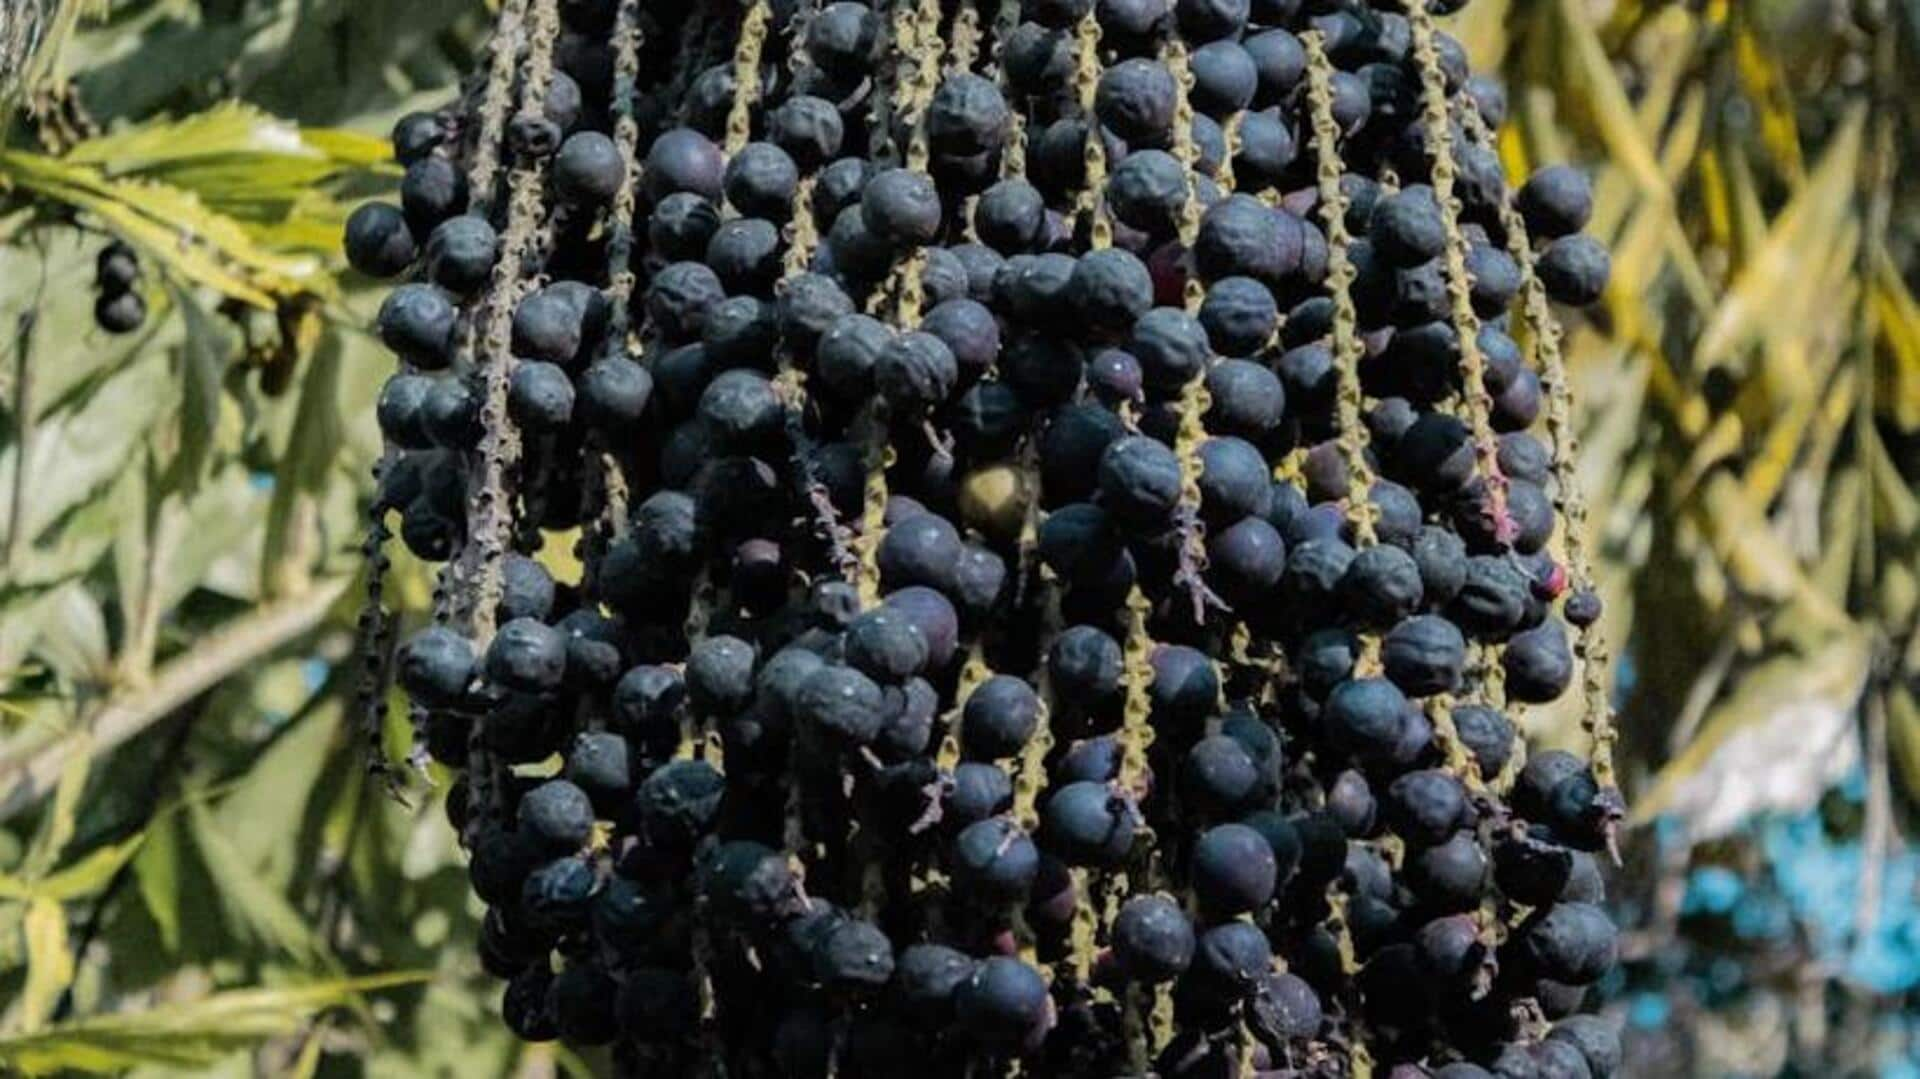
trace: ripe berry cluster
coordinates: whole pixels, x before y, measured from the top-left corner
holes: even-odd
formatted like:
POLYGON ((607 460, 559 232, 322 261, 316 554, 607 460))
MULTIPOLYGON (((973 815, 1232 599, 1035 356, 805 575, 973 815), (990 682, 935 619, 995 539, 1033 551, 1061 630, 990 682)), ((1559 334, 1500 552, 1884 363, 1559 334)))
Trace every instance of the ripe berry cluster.
POLYGON ((132 332, 145 322, 146 304, 137 288, 141 275, 137 254, 129 245, 115 240, 102 249, 96 259, 96 265, 94 317, 98 326, 106 332, 117 335, 132 332))
POLYGON ((387 444, 372 523, 367 700, 376 725, 391 619, 379 601, 389 519, 414 555, 445 563, 431 624, 394 653, 422 752, 462 773, 448 801, 488 913, 478 947, 519 1036, 610 1044, 627 1075, 1353 1075, 1607 1077, 1619 1066, 1615 1034, 1577 1009, 1616 952, 1597 863, 1619 816, 1558 340, 1549 303, 1591 304, 1608 278, 1583 177, 1551 167, 1510 191, 1490 141, 1506 103, 1431 19, 1442 0, 972 0, 644 4, 636 0, 504 0, 490 62, 456 107, 400 121, 401 205, 368 204, 347 225, 346 252, 362 272, 396 278, 377 325, 401 363, 378 402, 387 444), (1594 753, 1526 752, 1518 712, 1565 694, 1581 678, 1594 753), (574 541, 582 578, 557 582, 538 551, 574 541))

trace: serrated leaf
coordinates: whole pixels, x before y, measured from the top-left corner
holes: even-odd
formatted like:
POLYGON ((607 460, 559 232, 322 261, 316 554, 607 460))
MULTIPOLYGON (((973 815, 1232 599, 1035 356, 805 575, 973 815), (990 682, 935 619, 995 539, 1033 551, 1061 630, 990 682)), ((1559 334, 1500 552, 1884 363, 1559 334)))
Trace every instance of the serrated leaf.
POLYGON ((27 961, 27 977, 21 991, 19 1021, 22 1030, 30 1033, 41 1028, 74 976, 74 961, 68 945, 66 913, 59 902, 41 896, 29 902, 23 923, 27 961))
POLYGON ((101 1073, 148 1065, 181 1068, 207 1067, 227 1054, 293 1031, 314 1012, 349 1002, 361 994, 428 981, 431 972, 406 971, 355 978, 330 980, 297 987, 228 991, 183 1004, 164 1005, 142 1011, 106 1014, 63 1024, 35 1033, 0 1037, 0 1066, 29 1075, 43 1075, 66 1070, 101 1073))
POLYGON ((304 290, 330 290, 317 258, 276 254, 257 245, 239 223, 207 208, 194 193, 164 184, 128 178, 107 178, 91 167, 22 151, 0 151, 0 175, 22 189, 96 214, 154 265, 165 267, 189 281, 250 305, 271 310, 279 298, 290 297, 304 290))
POLYGON ((189 159, 244 156, 261 157, 294 157, 328 162, 329 152, 307 141, 299 125, 272 116, 249 104, 229 100, 185 117, 157 117, 80 142, 63 155, 63 160, 98 166, 110 177, 147 172, 189 159))

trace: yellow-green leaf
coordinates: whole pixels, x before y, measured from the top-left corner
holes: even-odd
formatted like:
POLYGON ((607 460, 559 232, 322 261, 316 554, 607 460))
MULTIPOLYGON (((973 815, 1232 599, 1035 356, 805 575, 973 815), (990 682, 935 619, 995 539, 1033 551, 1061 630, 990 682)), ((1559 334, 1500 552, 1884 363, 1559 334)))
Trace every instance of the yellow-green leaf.
POLYGON ((0 1070, 38 1076, 67 1070, 105 1074, 144 1065, 190 1068, 208 1066, 226 1054, 293 1031, 313 1013, 351 1001, 359 994, 425 982, 431 972, 409 971, 317 982, 304 986, 222 992, 188 1003, 164 1005, 142 1011, 107 1014, 66 1023, 36 1032, 0 1037, 0 1070))
POLYGON ((23 923, 27 961, 27 976, 21 992, 19 1022, 22 1030, 29 1032, 39 1029, 50 1015, 60 996, 74 979, 74 964, 68 943, 66 915, 64 908, 55 900, 43 897, 34 899, 28 906, 23 923))
POLYGON ((49 811, 23 864, 23 874, 29 882, 37 880, 50 871, 74 833, 80 797, 83 791, 92 760, 91 739, 84 731, 73 736, 73 746, 62 770, 49 811))
POLYGON ((1875 260, 1872 287, 1875 313, 1887 353, 1886 361, 1879 365, 1875 388, 1876 404, 1903 430, 1911 431, 1920 427, 1920 306, 1888 259, 1881 253, 1875 260))
POLYGON ((1853 209, 1855 175, 1860 157, 1864 113, 1856 108, 1848 113, 1807 186, 1798 193, 1774 221, 1768 235, 1723 298, 1695 346, 1693 367, 1702 371, 1732 356, 1766 329, 1776 325, 1782 309, 1808 297, 1809 260, 1830 247, 1842 221, 1853 209))
POLYGON ((177 952, 179 946, 181 922, 180 858, 181 854, 178 816, 170 814, 154 821, 147 831, 147 839, 134 863, 136 880, 147 911, 157 927, 163 945, 169 953, 177 952))
POLYGON ((159 118, 132 125, 78 143, 63 156, 65 161, 98 166, 108 175, 116 176, 143 172, 187 159, 243 155, 305 158, 320 161, 329 161, 329 150, 309 142, 298 125, 272 116, 240 101, 227 101, 195 114, 179 118, 159 118))
POLYGON ((1785 84, 1779 63, 1769 43, 1761 39, 1759 31, 1747 13, 1747 5, 1734 4, 1731 9, 1730 29, 1733 36, 1735 67, 1749 94, 1749 101, 1759 113, 1761 140, 1782 176, 1795 187, 1804 181, 1804 170, 1792 95, 1785 84))
POLYGON ((194 193, 164 184, 129 178, 108 178, 91 167, 24 151, 0 151, 0 177, 32 192, 94 214, 156 265, 165 267, 192 282, 254 306, 272 310, 277 298, 327 287, 317 257, 280 255, 260 247, 237 221, 209 209, 194 193))
POLYGON ((146 836, 143 831, 121 842, 96 848, 71 865, 51 874, 31 887, 34 895, 59 901, 69 901, 93 894, 104 888, 113 877, 142 847, 146 836))

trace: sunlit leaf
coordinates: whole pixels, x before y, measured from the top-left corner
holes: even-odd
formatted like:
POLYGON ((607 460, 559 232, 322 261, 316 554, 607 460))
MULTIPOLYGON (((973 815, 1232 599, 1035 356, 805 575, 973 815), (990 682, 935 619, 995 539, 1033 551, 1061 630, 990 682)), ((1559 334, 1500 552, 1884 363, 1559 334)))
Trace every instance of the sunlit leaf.
POLYGON ((30 1033, 42 1027, 74 976, 74 963, 68 942, 66 912, 58 901, 42 897, 32 900, 28 905, 23 923, 27 958, 27 978, 21 991, 19 1024, 23 1031, 30 1033))
POLYGON ((228 1053, 289 1032, 315 1012, 347 1002, 361 994, 423 982, 429 972, 409 971, 319 982, 297 987, 228 991, 183 1004, 164 1005, 141 1011, 108 1014, 62 1024, 39 1032, 0 1037, 0 1064, 28 1075, 42 1075, 67 1070, 102 1073, 149 1064, 185 1068, 210 1064, 228 1053))
POLYGON ((1889 748, 1901 782, 1909 799, 1920 798, 1920 700, 1909 686, 1894 683, 1886 688, 1889 748))
POLYGON ((1876 316, 1888 356, 1887 361, 1877 366, 1876 403, 1904 430, 1911 431, 1920 428, 1920 308, 1905 283, 1883 255, 1874 260, 1873 293, 1876 316))
POLYGON ((51 804, 23 864, 22 873, 28 880, 37 880, 50 871, 74 834, 79 803, 92 763, 91 739, 84 731, 72 736, 72 748, 61 771, 51 804))
POLYGON ((1853 716, 1866 677, 1871 648, 1864 634, 1836 632, 1819 652, 1772 657, 1730 679, 1726 698, 1712 710, 1692 744, 1662 770, 1651 789, 1635 801, 1633 813, 1636 822, 1672 814, 1694 842, 1722 835, 1761 810, 1801 811, 1811 806, 1825 789, 1859 763, 1860 749, 1853 716))
POLYGON ((258 754, 212 815, 235 854, 256 869, 261 879, 271 885, 284 887, 294 867, 284 838, 296 833, 318 775, 326 764, 341 715, 341 699, 322 695, 314 697, 313 705, 281 731, 264 752, 258 754))
POLYGON ((303 534, 296 512, 303 501, 308 504, 321 492, 336 462, 342 435, 339 394, 343 360, 341 334, 329 333, 320 338, 300 386, 298 407, 288 436, 268 515, 262 559, 263 588, 271 595, 296 590, 305 571, 305 545, 310 537, 303 534))
POLYGON ((1770 43, 1762 39, 1754 21, 1745 14, 1745 4, 1731 7, 1733 16, 1730 20, 1735 66, 1759 115, 1761 140, 1779 173, 1793 185, 1804 182, 1804 170, 1792 96, 1782 77, 1782 71, 1770 43))
POLYGON ((36 895, 63 902, 89 896, 103 889, 113 877, 142 847, 146 834, 142 832, 122 841, 97 848, 67 867, 49 875, 34 885, 33 890, 36 895))
POLYGON ((207 208, 194 193, 160 183, 105 176, 93 168, 24 151, 0 150, 0 177, 22 188, 100 216, 116 232, 156 265, 167 267, 189 281, 260 308, 273 309, 277 297, 289 297, 304 289, 330 289, 317 259, 276 254, 259 246, 238 223, 207 208))
POLYGON ((63 156, 68 161, 99 166, 110 176, 149 172, 192 159, 263 158, 284 157, 322 162, 331 167, 372 165, 389 159, 392 150, 381 140, 353 132, 304 132, 299 125, 275 117, 240 101, 226 101, 200 112, 180 118, 156 118, 78 143, 63 156))
POLYGON ((1859 109, 1851 111, 1805 187, 1775 220, 1765 241, 1725 295, 1695 347, 1693 366, 1702 371, 1728 358, 1774 322, 1783 306, 1807 299, 1812 291, 1806 287, 1806 262, 1809 256, 1829 248, 1842 216, 1852 208, 1864 115, 1859 109))

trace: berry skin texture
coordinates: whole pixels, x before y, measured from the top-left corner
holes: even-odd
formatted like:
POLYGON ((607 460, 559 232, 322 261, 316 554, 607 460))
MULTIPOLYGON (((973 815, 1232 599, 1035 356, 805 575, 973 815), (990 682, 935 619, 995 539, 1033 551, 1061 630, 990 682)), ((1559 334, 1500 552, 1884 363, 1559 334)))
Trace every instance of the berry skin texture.
POLYGON ((1515 204, 1525 222, 1529 235, 1538 240, 1552 240, 1580 232, 1590 221, 1594 209, 1591 185, 1583 173, 1567 165, 1551 165, 1536 171, 1516 193, 1515 204))
POLYGON ((1015 1047, 1037 1033, 1049 1019, 1051 1008, 1047 993, 1047 983, 1038 971, 1018 959, 994 955, 982 961, 969 978, 959 985, 954 994, 957 1023, 961 1031, 970 1039, 986 1047, 1004 1049, 1015 1047))
POLYGON ((566 646, 564 638, 554 629, 532 618, 519 618, 502 625, 487 649, 484 666, 488 679, 508 689, 525 692, 540 692, 557 688, 565 672, 566 646))
POLYGON ((549 780, 522 796, 516 816, 516 827, 543 848, 557 854, 571 853, 584 846, 591 834, 594 818, 591 800, 581 788, 565 780, 549 780))
POLYGON ((689 192, 716 204, 721 199, 725 158, 720 148, 704 135, 689 128, 674 128, 656 137, 647 153, 642 174, 647 193, 655 203, 676 192, 689 192))
POLYGON ((955 157, 988 153, 999 149, 1006 140, 1011 120, 1011 113, 997 85, 990 79, 966 73, 948 75, 937 88, 929 105, 926 118, 928 136, 936 152, 955 157))
POLYGON ((811 95, 795 95, 788 98, 769 115, 769 137, 800 169, 813 170, 839 154, 845 133, 844 123, 837 108, 830 102, 811 95))
POLYGON ((1195 947, 1195 933, 1191 922, 1177 904, 1166 896, 1146 895, 1128 900, 1114 920, 1113 946, 1117 960, 1128 977, 1151 983, 1168 981, 1180 975, 1191 963, 1195 947))
POLYGON ((498 237, 493 227, 482 218, 471 215, 459 215, 443 221, 429 234, 425 247, 425 260, 428 279, 455 295, 466 296, 476 291, 487 282, 498 255, 498 237))
POLYGON ((400 186, 401 203, 406 220, 416 237, 428 235, 439 224, 467 210, 469 195, 465 174, 447 158, 435 155, 409 165, 400 186))
POLYGON ((1131 850, 1135 832, 1136 811, 1114 795, 1103 785, 1082 782, 1062 787, 1048 799, 1042 810, 1041 841, 1046 848, 1070 864, 1099 866, 1116 864, 1131 850))
POLYGON ((1255 911, 1273 896, 1277 871, 1271 848, 1260 833, 1244 825, 1230 823, 1217 826, 1202 834, 1194 844, 1192 874, 1194 891, 1202 908, 1217 916, 1227 916, 1255 911))
POLYGON ((1368 235, 1376 251, 1391 264, 1404 267, 1417 266, 1439 256, 1445 248, 1445 235, 1439 207, 1431 187, 1416 185, 1380 199, 1373 208, 1368 235))
POLYGON ((410 112, 399 119, 392 130, 391 139, 395 159, 402 165, 410 165, 422 159, 440 145, 446 136, 438 117, 426 112, 410 112))
POLYGON ((799 167, 784 149, 769 143, 750 143, 729 161, 724 176, 724 185, 728 202, 744 215, 784 220, 790 215, 792 201, 799 182, 799 167))
POLYGON ((1205 329, 1199 321, 1178 308, 1158 307, 1144 313, 1135 323, 1127 348, 1140 362, 1148 389, 1165 393, 1175 392, 1203 371, 1212 351, 1205 329))
POLYGON ((592 131, 581 131, 567 137, 555 156, 552 167, 554 185, 563 198, 578 205, 591 206, 609 201, 624 181, 625 169, 617 147, 608 136, 592 131))
POLYGON ((465 691, 474 671, 474 656, 471 642, 445 626, 431 626, 409 639, 400 654, 398 681, 410 695, 427 702, 447 703, 458 699, 465 691))
POLYGON ((571 418, 575 403, 574 385, 563 370, 554 364, 534 361, 520 364, 515 370, 509 386, 508 413, 522 429, 537 432, 558 430, 565 427, 571 418))
POLYGON ((95 259, 95 287, 103 293, 115 294, 131 290, 140 276, 140 268, 138 256, 134 249, 123 241, 114 240, 101 249, 95 259))
POLYGON ((1040 699, 1024 680, 1000 673, 987 679, 969 696, 963 709, 961 728, 962 752, 971 758, 989 760, 1016 755, 1039 726, 1040 699))
POLYGON ((868 744, 878 735, 885 718, 885 703, 880 687, 865 675, 849 667, 832 665, 823 667, 803 682, 795 702, 796 718, 832 743, 856 746, 868 744))
POLYGON ((1180 208, 1186 197, 1185 173, 1177 158, 1163 150, 1145 149, 1127 155, 1114 168, 1109 178, 1106 195, 1116 219, 1155 238, 1169 236, 1175 231, 1180 208))
POLYGON ((868 181, 860 200, 863 222, 872 233, 897 246, 908 247, 930 243, 937 237, 942 221, 943 212, 937 188, 932 179, 924 174, 901 168, 885 170, 868 181))
POLYGON ((1095 111, 1101 122, 1122 139, 1151 147, 1160 144, 1168 138, 1173 122, 1177 89, 1172 75, 1163 64, 1143 58, 1132 58, 1107 68, 1096 87, 1095 111))
POLYGON ((346 224, 344 246, 349 263, 356 269, 373 277, 389 278, 397 275, 411 265, 418 253, 415 241, 404 214, 397 208, 387 203, 370 202, 362 205, 349 216, 346 224))
POLYGON ((94 309, 95 323, 104 331, 117 335, 133 332, 144 323, 146 314, 145 302, 137 291, 129 291, 114 295, 102 295, 96 298, 94 309))
POLYGON ((1536 270, 1551 299, 1571 306, 1582 307, 1596 303, 1604 293, 1611 271, 1610 255, 1599 242, 1583 234, 1576 234, 1553 241, 1540 256, 1536 270))
POLYGON ((1038 872, 1040 855, 1036 847, 1013 822, 1003 817, 991 817, 969 825, 956 838, 950 860, 951 868, 958 883, 989 901, 1010 902, 1025 898, 1038 872))

